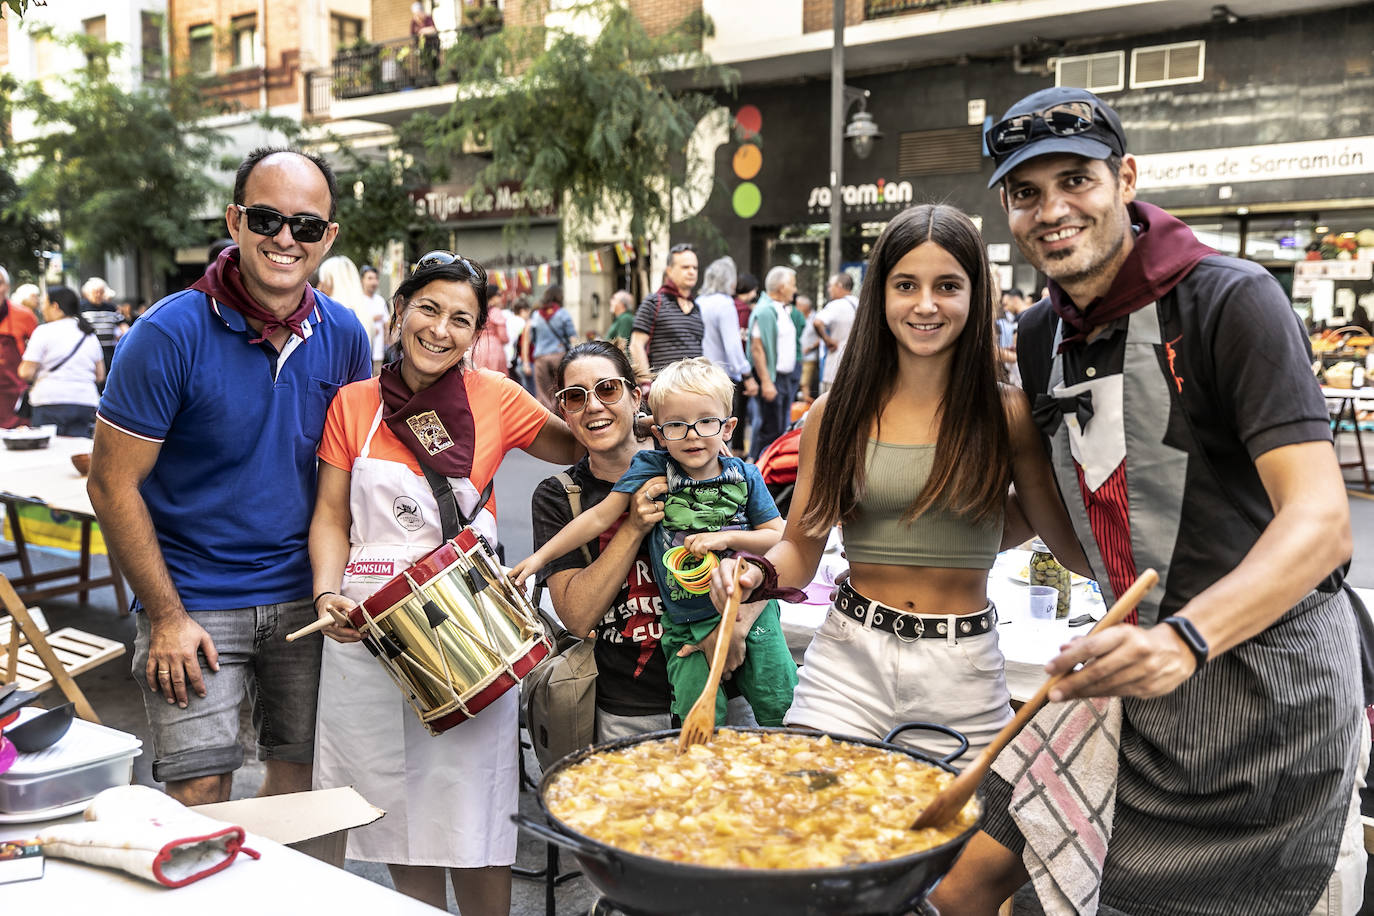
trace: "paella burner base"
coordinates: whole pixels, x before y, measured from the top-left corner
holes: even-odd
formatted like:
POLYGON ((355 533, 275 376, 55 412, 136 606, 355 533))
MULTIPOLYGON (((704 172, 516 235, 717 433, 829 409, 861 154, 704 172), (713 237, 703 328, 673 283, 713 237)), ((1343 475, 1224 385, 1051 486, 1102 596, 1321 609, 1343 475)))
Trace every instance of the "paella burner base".
MULTIPOLYGON (((586 916, 659 916, 654 913, 624 908, 608 900, 604 897, 598 897, 586 916)), ((925 902, 921 902, 916 908, 894 916, 939 916, 939 912, 925 902)))

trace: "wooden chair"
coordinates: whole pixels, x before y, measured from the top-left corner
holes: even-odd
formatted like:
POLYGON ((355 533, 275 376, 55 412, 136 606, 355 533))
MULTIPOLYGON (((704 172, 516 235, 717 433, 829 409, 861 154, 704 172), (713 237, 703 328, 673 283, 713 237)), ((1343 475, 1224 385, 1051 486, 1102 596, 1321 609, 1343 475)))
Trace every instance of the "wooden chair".
POLYGON ((21 689, 43 692, 56 684, 81 718, 96 723, 99 719, 73 677, 124 654, 126 648, 120 642, 69 627, 48 634, 46 622, 39 614, 30 614, 7 578, 0 574, 0 601, 11 616, 0 619, 0 633, 5 639, 0 645, 0 684, 17 683, 21 689))

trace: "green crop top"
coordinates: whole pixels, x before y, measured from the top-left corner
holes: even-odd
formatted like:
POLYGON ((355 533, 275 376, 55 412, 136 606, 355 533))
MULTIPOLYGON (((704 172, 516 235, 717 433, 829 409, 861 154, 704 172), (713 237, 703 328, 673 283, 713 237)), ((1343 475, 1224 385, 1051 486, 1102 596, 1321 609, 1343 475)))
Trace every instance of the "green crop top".
POLYGON ((1003 528, 1001 514, 992 524, 981 526, 934 506, 909 525, 901 517, 929 478, 935 452, 935 445, 898 445, 870 439, 866 463, 866 481, 855 518, 843 526, 844 551, 851 562, 905 566, 990 569, 998 552, 1003 528))

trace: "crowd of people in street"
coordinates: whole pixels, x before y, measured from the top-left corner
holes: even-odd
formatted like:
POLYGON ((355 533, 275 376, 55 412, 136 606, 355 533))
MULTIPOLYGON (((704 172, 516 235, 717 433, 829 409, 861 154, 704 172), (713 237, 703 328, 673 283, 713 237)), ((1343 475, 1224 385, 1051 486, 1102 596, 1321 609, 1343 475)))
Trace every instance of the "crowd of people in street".
MULTIPOLYGON (((94 438, 88 491, 109 547, 132 586, 138 629, 133 660, 152 734, 153 776, 185 804, 228 800, 243 755, 238 707, 248 696, 268 794, 353 784, 387 816, 349 834, 348 857, 386 863, 397 889, 443 908, 448 881, 466 916, 508 913, 516 839, 518 700, 510 692, 442 736, 424 729, 346 616, 365 598, 444 541, 452 518, 501 543, 492 479, 511 449, 566 467, 534 488, 534 554, 510 559, 514 580, 536 582, 569 632, 594 641, 599 742, 675 726, 698 698, 715 643, 727 639, 731 702, 720 696, 716 720, 794 726, 875 740, 912 718, 943 723, 967 735, 972 758, 1013 715, 987 576, 999 551, 1040 536, 1063 564, 1098 582, 1109 604, 1151 567, 1162 583, 1123 624, 1068 643, 1047 669, 1068 675, 988 778, 982 827, 930 901, 942 914, 989 914, 1028 881, 1052 912, 1348 914, 1359 911, 1366 867, 1357 805, 1370 750, 1362 627, 1343 580, 1351 551, 1346 495, 1306 340, 1281 287, 1262 267, 1206 248, 1180 220, 1136 198, 1137 166, 1115 111, 1091 92, 1053 87, 1017 101, 985 131, 995 193, 1019 250, 1048 281, 1035 305, 1018 289, 999 290, 975 221, 949 204, 913 205, 886 223, 863 272, 830 275, 814 302, 791 265, 768 265, 761 282, 726 255, 702 266, 692 245, 671 246, 658 288, 640 301, 616 291, 605 336, 584 340, 556 283, 534 303, 491 289, 484 266, 449 250, 421 255, 388 302, 378 295, 378 270, 328 253, 337 231, 335 175, 321 156, 287 149, 257 149, 241 162, 224 220, 231 240, 197 281, 128 322, 103 280, 48 289, 40 317, 0 272, 0 417, 27 387, 33 421, 94 438), (837 527, 850 568, 798 669, 782 636, 779 602, 799 600, 837 527), (784 518, 757 462, 800 418, 798 474, 784 518), (737 575, 743 603, 729 633, 718 626, 737 575), (285 634, 319 620, 325 637, 286 644, 285 634)), ((954 740, 921 732, 899 740, 935 756, 954 740)))

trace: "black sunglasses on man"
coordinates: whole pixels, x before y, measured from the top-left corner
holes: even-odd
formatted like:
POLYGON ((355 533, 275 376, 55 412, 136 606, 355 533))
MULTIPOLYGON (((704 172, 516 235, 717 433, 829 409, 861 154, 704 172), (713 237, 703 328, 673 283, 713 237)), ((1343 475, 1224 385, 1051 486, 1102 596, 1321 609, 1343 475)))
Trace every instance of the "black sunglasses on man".
POLYGON ((256 234, 268 237, 275 237, 284 225, 290 226, 292 236, 296 241, 307 243, 319 242, 324 236, 330 225, 329 221, 315 216, 305 215, 287 216, 269 207, 234 204, 243 216, 247 228, 256 234))

